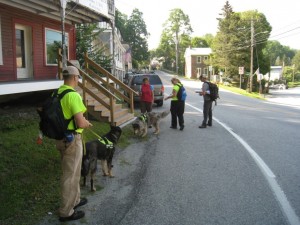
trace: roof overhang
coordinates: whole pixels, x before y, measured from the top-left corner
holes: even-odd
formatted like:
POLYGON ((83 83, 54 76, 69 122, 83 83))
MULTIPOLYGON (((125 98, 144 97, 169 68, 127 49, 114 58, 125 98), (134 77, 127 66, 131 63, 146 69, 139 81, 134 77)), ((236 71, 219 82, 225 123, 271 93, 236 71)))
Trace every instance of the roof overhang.
MULTIPOLYGON (((62 1, 67 1, 65 12, 65 22, 71 24, 78 24, 89 23, 104 22, 102 21, 109 22, 113 17, 114 11, 114 7, 113 0, 107 0, 108 3, 102 3, 106 1, 100 1, 96 4, 104 4, 103 10, 101 7, 102 12, 98 12, 98 8, 90 8, 89 5, 95 1, 89 0, 61 0, 62 1)), ((1 0, 1 3, 9 6, 27 11, 32 13, 50 18, 61 22, 61 4, 60 0, 6 0, 1 0)))

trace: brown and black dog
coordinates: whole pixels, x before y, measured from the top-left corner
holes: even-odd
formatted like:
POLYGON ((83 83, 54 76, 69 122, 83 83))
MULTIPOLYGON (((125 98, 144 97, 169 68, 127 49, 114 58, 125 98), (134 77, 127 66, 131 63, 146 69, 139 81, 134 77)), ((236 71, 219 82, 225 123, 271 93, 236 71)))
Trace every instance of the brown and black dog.
POLYGON ((155 129, 154 134, 159 134, 160 130, 160 126, 159 125, 162 119, 166 117, 170 114, 170 110, 165 110, 167 111, 159 112, 151 112, 143 114, 142 114, 134 120, 132 124, 133 130, 135 135, 142 137, 144 137, 147 135, 148 131, 148 126, 153 126, 155 129))
POLYGON ((86 184, 86 177, 90 172, 91 180, 90 179, 91 187, 91 191, 96 191, 94 183, 94 179, 97 169, 97 160, 101 160, 101 164, 103 176, 113 177, 112 170, 113 165, 112 164, 112 160, 114 155, 115 149, 115 145, 118 141, 121 136, 122 132, 121 128, 117 126, 111 126, 111 130, 106 134, 95 140, 87 142, 85 145, 86 152, 83 156, 81 174, 84 178, 83 183, 84 187, 86 184))

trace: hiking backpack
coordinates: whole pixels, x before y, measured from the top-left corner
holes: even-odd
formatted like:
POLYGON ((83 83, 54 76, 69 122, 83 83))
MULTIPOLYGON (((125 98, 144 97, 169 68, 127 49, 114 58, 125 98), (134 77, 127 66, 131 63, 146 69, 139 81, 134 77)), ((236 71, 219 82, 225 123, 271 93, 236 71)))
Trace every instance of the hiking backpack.
POLYGON ((40 121, 39 125, 40 129, 44 135, 52 139, 60 140, 64 138, 66 136, 68 124, 73 118, 66 120, 63 113, 62 107, 60 102, 64 95, 70 92, 74 92, 74 90, 70 89, 66 89, 60 94, 58 94, 58 90, 55 90, 51 96, 43 103, 42 108, 37 109, 37 111, 40 117, 40 121))
POLYGON ((182 84, 181 85, 177 84, 175 85, 179 86, 179 89, 177 93, 177 99, 180 101, 185 101, 187 96, 186 90, 182 84))
POLYGON ((219 97, 219 90, 218 86, 214 83, 210 82, 206 82, 209 86, 209 88, 210 94, 209 94, 212 101, 215 101, 216 104, 216 101, 219 97))

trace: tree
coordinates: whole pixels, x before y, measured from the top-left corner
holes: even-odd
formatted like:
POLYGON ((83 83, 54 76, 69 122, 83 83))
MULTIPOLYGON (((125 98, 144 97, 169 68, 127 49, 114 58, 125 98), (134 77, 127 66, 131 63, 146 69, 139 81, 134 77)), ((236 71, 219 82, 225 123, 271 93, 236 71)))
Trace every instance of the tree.
POLYGON ((233 78, 239 78, 238 73, 238 67, 243 66, 247 72, 260 68, 260 71, 267 71, 269 68, 269 64, 262 51, 266 43, 271 31, 271 27, 263 14, 256 11, 247 11, 238 13, 234 12, 228 1, 227 1, 220 14, 224 18, 217 18, 219 21, 217 34, 213 42, 212 47, 214 53, 212 59, 214 67, 216 67, 221 70, 225 71, 225 76, 233 78), (253 65, 249 62, 253 59, 253 65), (253 55, 249 53, 253 50, 253 55))
POLYGON ((112 56, 110 55, 107 56, 105 53, 105 49, 102 47, 93 44, 96 39, 98 38, 100 33, 103 32, 103 29, 99 29, 96 24, 79 24, 81 25, 76 25, 76 57, 78 60, 80 65, 84 65, 84 54, 87 53, 89 57, 90 58, 98 64, 102 66, 104 68, 109 71, 111 71, 112 65, 112 56))
POLYGON ((161 35, 160 42, 158 47, 155 52, 155 55, 158 57, 163 57, 164 59, 164 67, 167 69, 172 69, 172 64, 174 64, 175 52, 174 50, 175 46, 174 42, 172 38, 171 34, 170 34, 164 30, 161 35))
POLYGON ((296 71, 300 71, 300 51, 297 51, 294 57, 293 56, 292 64, 293 64, 296 71))
POLYGON ((127 21, 125 25, 126 31, 124 34, 123 38, 125 42, 126 42, 131 46, 131 50, 132 54, 133 64, 138 65, 144 65, 146 61, 149 64, 148 62, 150 53, 148 51, 148 44, 147 39, 149 35, 146 25, 142 17, 143 15, 144 14, 137 9, 134 9, 131 15, 127 21))
POLYGON ((211 47, 214 39, 214 36, 211 34, 205 34, 202 38, 205 40, 209 47, 211 47))
POLYGON ((128 19, 128 16, 127 15, 122 13, 117 9, 115 11, 115 27, 117 27, 121 34, 123 38, 129 34, 126 33, 129 33, 126 28, 126 24, 128 19))
POLYGON ((179 52, 180 48, 179 47, 180 39, 181 39, 183 35, 188 35, 192 32, 193 32, 190 22, 189 16, 184 14, 182 10, 177 8, 172 10, 167 21, 165 22, 163 26, 164 26, 165 30, 168 35, 166 36, 172 37, 172 40, 175 45, 176 60, 175 62, 176 68, 176 72, 178 75, 179 63, 179 52))
POLYGON ((200 37, 193 37, 191 41, 191 47, 196 48, 202 48, 209 47, 208 43, 207 42, 204 38, 200 37))

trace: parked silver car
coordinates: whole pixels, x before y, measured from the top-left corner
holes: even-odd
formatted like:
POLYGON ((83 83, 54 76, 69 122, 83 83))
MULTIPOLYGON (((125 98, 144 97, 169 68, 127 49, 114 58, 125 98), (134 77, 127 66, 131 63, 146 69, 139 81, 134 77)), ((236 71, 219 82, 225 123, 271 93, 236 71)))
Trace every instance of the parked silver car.
MULTIPOLYGON (((143 79, 148 76, 150 84, 154 87, 154 102, 158 105, 156 106, 161 106, 163 105, 164 95, 164 86, 159 76, 156 74, 150 73, 152 74, 137 74, 131 75, 128 84, 128 86, 134 90, 138 92, 140 92, 142 83, 143 83, 143 79)), ((140 102, 140 96, 135 96, 134 99, 135 102, 140 102)))

